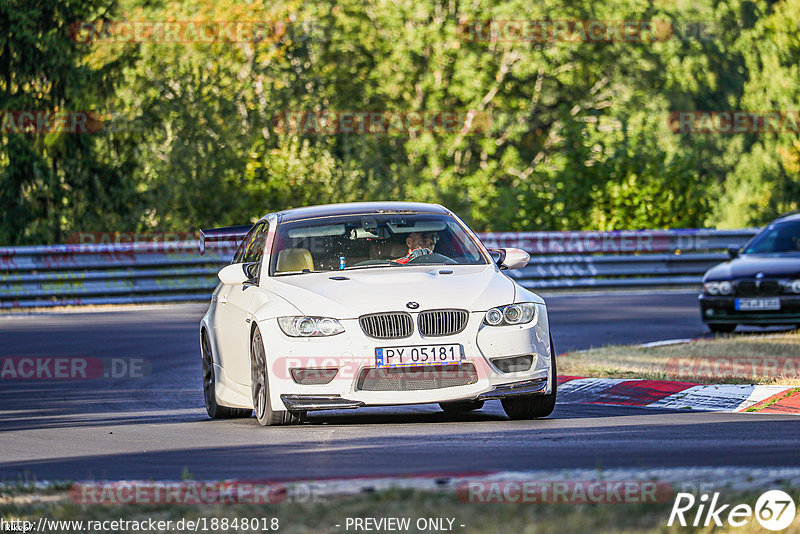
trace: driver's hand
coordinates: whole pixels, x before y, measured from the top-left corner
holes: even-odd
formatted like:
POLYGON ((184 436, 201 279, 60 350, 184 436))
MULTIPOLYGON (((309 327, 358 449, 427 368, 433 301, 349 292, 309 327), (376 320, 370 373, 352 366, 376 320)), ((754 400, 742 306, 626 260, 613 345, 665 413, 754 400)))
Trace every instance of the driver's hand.
POLYGON ((411 260, 424 255, 432 254, 433 250, 429 248, 419 247, 409 252, 408 258, 411 260))

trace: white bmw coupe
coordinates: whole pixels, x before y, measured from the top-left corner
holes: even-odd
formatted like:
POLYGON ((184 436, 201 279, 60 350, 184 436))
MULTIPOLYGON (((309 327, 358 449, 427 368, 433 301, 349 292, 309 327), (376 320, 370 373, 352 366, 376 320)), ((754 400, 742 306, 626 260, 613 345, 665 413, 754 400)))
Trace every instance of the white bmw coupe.
POLYGON ((556 364, 545 304, 540 297, 518 285, 502 271, 526 266, 529 255, 520 249, 487 249, 473 232, 454 214, 440 205, 399 202, 374 202, 315 206, 267 214, 251 227, 234 227, 201 231, 203 241, 245 235, 231 263, 218 272, 220 281, 199 327, 205 403, 210 418, 249 417, 252 411, 261 425, 280 425, 302 421, 308 411, 351 409, 362 407, 438 403, 444 411, 480 410, 486 400, 500 399, 507 415, 514 419, 541 418, 552 413, 556 399, 556 364))

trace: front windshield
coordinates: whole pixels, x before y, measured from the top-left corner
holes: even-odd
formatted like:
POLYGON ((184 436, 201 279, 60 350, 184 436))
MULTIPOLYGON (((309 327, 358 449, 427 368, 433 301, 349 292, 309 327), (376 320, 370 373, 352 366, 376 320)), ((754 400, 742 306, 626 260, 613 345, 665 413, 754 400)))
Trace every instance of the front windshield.
POLYGON ((745 254, 764 254, 787 253, 800 253, 800 221, 793 221, 772 224, 754 238, 744 251, 745 254))
POLYGON ((487 263, 477 244, 452 216, 447 215, 424 213, 404 213, 400 214, 382 214, 354 215, 309 219, 279 224, 272 252, 270 272, 276 275, 295 273, 348 270, 387 267, 403 268, 412 265, 474 265, 487 263))

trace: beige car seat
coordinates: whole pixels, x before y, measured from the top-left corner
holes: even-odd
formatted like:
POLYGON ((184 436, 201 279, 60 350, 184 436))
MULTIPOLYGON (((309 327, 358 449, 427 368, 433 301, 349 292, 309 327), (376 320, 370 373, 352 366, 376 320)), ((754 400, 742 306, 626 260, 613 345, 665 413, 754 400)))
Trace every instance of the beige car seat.
POLYGON ((291 248, 281 250, 278 254, 276 272, 285 272, 300 271, 307 269, 311 271, 315 270, 313 259, 311 254, 308 249, 300 248, 291 248))

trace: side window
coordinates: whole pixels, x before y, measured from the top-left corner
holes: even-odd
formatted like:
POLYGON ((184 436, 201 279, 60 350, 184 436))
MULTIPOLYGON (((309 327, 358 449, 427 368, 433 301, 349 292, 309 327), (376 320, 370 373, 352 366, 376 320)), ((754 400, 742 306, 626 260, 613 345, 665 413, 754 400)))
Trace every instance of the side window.
POLYGON ((236 251, 232 260, 232 264, 242 263, 245 252, 248 245, 252 240, 257 230, 259 225, 254 225, 250 230, 239 245, 236 251))
POLYGON ((233 258, 232 263, 248 263, 260 260, 262 256, 266 233, 268 226, 267 222, 262 222, 255 225, 247 234, 239 246, 233 258))
POLYGON ((256 225, 252 238, 247 244, 244 250, 244 254, 242 259, 242 263, 249 263, 260 262, 263 256, 268 229, 268 225, 265 221, 256 225))

